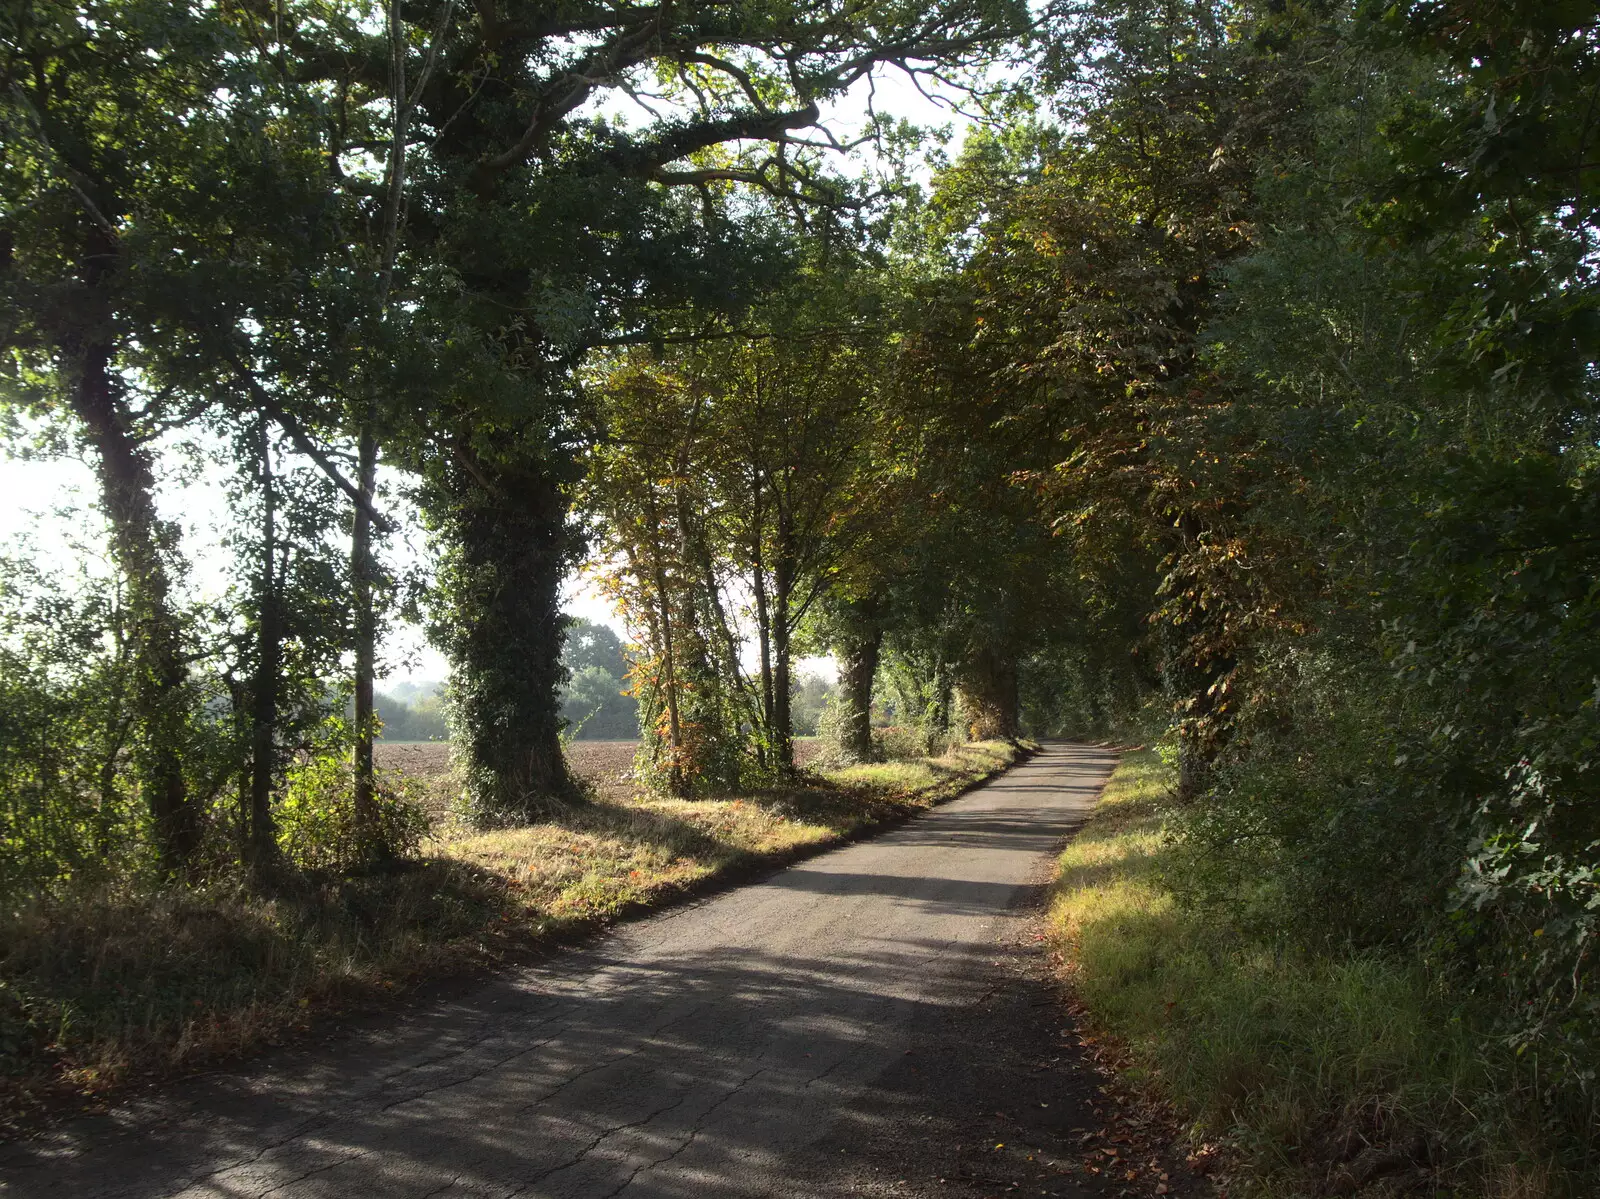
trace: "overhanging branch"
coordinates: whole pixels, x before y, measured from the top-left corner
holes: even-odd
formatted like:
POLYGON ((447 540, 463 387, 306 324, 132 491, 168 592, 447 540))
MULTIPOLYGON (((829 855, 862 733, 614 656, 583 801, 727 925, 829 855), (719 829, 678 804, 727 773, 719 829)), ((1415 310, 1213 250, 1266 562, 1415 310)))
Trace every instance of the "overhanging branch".
POLYGON ((343 475, 324 450, 318 447, 298 421, 283 409, 241 361, 233 357, 232 362, 238 379, 246 386, 259 409, 283 429, 297 449, 307 457, 384 533, 394 532, 397 527, 393 521, 374 507, 370 500, 343 475))

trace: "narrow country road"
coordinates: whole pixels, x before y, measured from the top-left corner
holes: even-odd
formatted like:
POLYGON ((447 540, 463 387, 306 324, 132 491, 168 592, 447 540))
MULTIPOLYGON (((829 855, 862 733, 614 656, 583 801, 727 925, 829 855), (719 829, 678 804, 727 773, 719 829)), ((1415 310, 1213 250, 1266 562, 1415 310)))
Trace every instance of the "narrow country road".
MULTIPOLYGON (((474 991, 341 1039, 334 1049, 283 1051, 233 1074, 196 1079, 103 1116, 79 1119, 46 1139, 0 1150, 0 1192, 93 1199, 165 1197, 611 1197, 982 1194, 991 1181, 961 1166, 956 1152, 1006 1155, 992 1130, 963 1128, 968 1110, 1017 1124, 1008 1107, 1027 1108, 1032 1124, 1013 1139, 1064 1137, 1090 1103, 1066 1066, 1016 1069, 1007 1037, 1059 1039, 1062 1016, 1041 1000, 1011 1002, 1042 1028, 993 1032, 1001 942, 1018 927, 1017 904, 1095 797, 1114 759, 1104 750, 1058 743, 985 787, 880 836, 815 857, 761 881, 625 927, 474 991)), ((1024 1193, 1083 1195, 1063 1174, 1024 1193)))

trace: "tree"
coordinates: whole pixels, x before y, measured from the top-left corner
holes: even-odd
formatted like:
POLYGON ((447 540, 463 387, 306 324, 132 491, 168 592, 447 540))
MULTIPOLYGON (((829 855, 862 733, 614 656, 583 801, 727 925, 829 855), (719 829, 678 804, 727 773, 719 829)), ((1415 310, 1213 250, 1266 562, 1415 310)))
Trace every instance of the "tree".
POLYGON ((849 201, 848 189, 825 179, 815 150, 798 133, 818 119, 818 105, 885 61, 963 64, 1020 27, 1022 8, 995 0, 950 0, 915 12, 888 6, 822 6, 797 13, 753 6, 686 9, 664 24, 659 9, 580 5, 557 16, 520 4, 481 6, 445 40, 438 69, 417 98, 415 129, 430 158, 406 197, 412 215, 403 252, 449 264, 451 286, 428 293, 414 331, 463 347, 475 370, 441 392, 437 429, 414 439, 411 462, 428 476, 434 525, 450 547, 449 601, 439 615, 457 670, 455 704, 473 792, 485 813, 518 813, 567 789, 557 736, 557 586, 579 547, 568 517, 576 398, 567 369, 589 348, 610 339, 641 337, 646 322, 687 302, 730 311, 774 264, 768 245, 718 215, 719 198, 736 186, 758 187, 800 207, 849 201), (657 86, 685 113, 634 128, 581 113, 606 93, 642 95, 657 86))
POLYGON ((562 659, 567 669, 573 672, 593 668, 601 669, 619 679, 625 676, 628 669, 622 641, 616 632, 608 626, 580 618, 569 618, 565 631, 562 659))
POLYGON ((0 22, 0 115, 7 145, 0 255, 9 397, 36 409, 68 412, 94 457, 112 551, 126 590, 137 727, 132 736, 141 793, 147 802, 163 870, 183 872, 199 845, 200 821, 183 765, 190 698, 184 666, 184 623, 173 594, 174 534, 156 513, 154 470, 146 443, 165 415, 159 401, 140 408, 119 367, 134 327, 125 308, 140 255, 140 217, 173 208, 172 189, 184 187, 198 144, 214 129, 215 95, 232 81, 215 53, 226 27, 211 17, 190 18, 157 4, 64 5, 42 2, 9 7, 0 22), (162 67, 154 71, 144 52, 157 41, 172 47, 162 67), (193 125, 167 120, 169 106, 193 112, 193 125))
POLYGON ((376 715, 381 723, 381 733, 384 740, 401 741, 444 741, 448 735, 440 698, 437 694, 421 694, 407 693, 403 685, 387 693, 378 693, 375 700, 376 715))
POLYGON ((1592 212, 1586 184, 1587 92, 1595 73, 1591 11, 1491 4, 1399 7, 1354 23, 1315 79, 1315 143, 1279 167, 1263 195, 1260 248, 1241 265, 1217 333, 1217 364, 1243 383, 1234 423, 1272 467, 1259 491, 1276 526, 1293 531, 1319 569, 1313 632, 1256 680, 1231 785, 1215 795, 1206 830, 1219 844, 1246 822, 1272 847, 1265 861, 1370 941, 1425 946, 1445 928, 1463 964, 1498 963, 1474 984, 1493 992, 1517 1038, 1569 1060, 1584 1042, 1596 926, 1582 914, 1596 828, 1584 746, 1594 739, 1592 702, 1580 683, 1595 667, 1590 520, 1594 442, 1592 212))
POLYGON ((367 315, 371 289, 352 285, 348 258, 361 256, 359 183, 348 187, 328 169, 330 112, 344 136, 362 137, 384 95, 338 94, 297 77, 290 64, 324 51, 358 23, 347 13, 285 6, 267 15, 108 2, 81 8, 31 2, 11 8, 0 26, 0 105, 6 125, 7 199, 0 273, 6 293, 9 400, 40 414, 71 416, 98 464, 113 550, 137 616, 131 672, 140 732, 132 739, 163 870, 179 874, 197 851, 214 782, 205 744, 214 704, 205 693, 219 650, 186 621, 174 593, 181 566, 175 533, 158 518, 154 495, 162 437, 204 431, 234 445, 237 462, 260 483, 260 538, 247 548, 257 611, 251 684, 240 683, 232 696, 255 728, 236 743, 240 769, 255 774, 251 840, 258 856, 269 854, 271 793, 287 710, 274 700, 283 669, 320 669, 321 653, 285 658, 272 649, 283 638, 348 644, 341 606, 305 603, 279 586, 318 531, 283 512, 304 513, 279 484, 321 486, 307 475, 267 469, 279 436, 374 520, 372 496, 345 478, 328 443, 341 438, 348 379, 372 367, 367 347, 345 333, 367 315))
POLYGON ((792 704, 794 728, 797 736, 813 737, 818 735, 820 723, 825 710, 836 694, 836 688, 825 676, 814 673, 805 673, 799 677, 794 687, 792 704))
MULTIPOLYGON (((829 293, 830 281, 811 280, 777 297, 749 319, 760 324, 748 332, 648 355, 627 356, 597 383, 609 427, 595 456, 590 495, 602 518, 608 556, 618 564, 611 584, 643 618, 658 670, 667 754, 680 759, 687 743, 682 709, 692 695, 700 708, 711 694, 720 696, 717 716, 701 711, 694 732, 714 761, 723 762, 724 742, 761 772, 783 776, 793 773, 792 666, 797 634, 863 535, 881 483, 870 467, 877 432, 876 378, 882 358, 882 337, 829 293), (747 676, 740 647, 745 627, 755 645, 756 670, 747 676)), ((705 769, 684 765, 686 787, 705 769)))
POLYGON ((874 578, 863 587, 859 578, 848 574, 837 580, 821 600, 818 623, 825 643, 831 646, 838 662, 839 677, 836 701, 840 707, 838 726, 839 752, 848 761, 865 762, 873 758, 872 731, 872 705, 888 610, 880 580, 874 578))
POLYGON ((581 738, 630 740, 639 733, 637 700, 623 691, 631 671, 621 640, 609 626, 572 617, 566 627, 561 664, 570 676, 562 694, 562 715, 567 724, 567 735, 581 738))
POLYGON ((383 582, 371 546, 378 448, 425 479, 421 495, 447 559, 436 621, 457 664, 455 705, 472 790, 487 820, 526 814, 567 787, 559 750, 557 583, 580 546, 570 508, 580 401, 571 370, 596 344, 642 339, 649 323, 740 308, 757 282, 781 273, 770 218, 748 215, 735 193, 755 188, 798 213, 827 210, 846 223, 870 203, 864 189, 829 175, 822 160, 834 147, 802 135, 824 101, 885 61, 959 69, 993 49, 1026 15, 1006 0, 953 0, 929 10, 820 6, 795 14, 748 6, 675 12, 582 5, 555 15, 526 4, 388 6, 380 23, 352 7, 287 3, 269 13, 169 10, 132 0, 103 0, 86 12, 31 0, 6 16, 3 90, 10 171, 4 258, 14 375, 37 398, 62 397, 98 451, 118 555, 139 612, 142 784, 170 871, 194 854, 198 825, 179 746, 198 701, 185 691, 183 624, 172 599, 171 538, 155 516, 150 435, 208 420, 232 437, 267 420, 353 502, 351 565, 356 704, 354 770, 357 807, 370 806, 373 649, 383 582), (676 109, 635 129, 586 109, 606 93, 650 104, 653 92, 676 109), (354 443, 353 479, 338 459, 354 443))
MULTIPOLYGON (((1041 517, 1062 541, 1076 595, 1115 592, 1117 573, 1153 558, 1162 564, 1162 598, 1152 615, 1164 685, 1179 710, 1184 794, 1197 794, 1232 730, 1236 686, 1257 631, 1294 622, 1272 577, 1245 556, 1246 488, 1213 491, 1190 483, 1206 459, 1197 446, 1229 410, 1231 389, 1207 370, 1198 352, 1227 264, 1249 249, 1250 208, 1257 171, 1301 137, 1303 75, 1291 56, 1258 55, 1212 5, 1105 4, 1062 7, 1051 29, 1060 105, 1077 129, 978 141, 952 170, 935 211, 964 261, 960 274, 937 285, 918 333, 922 374, 943 398, 941 412, 957 413, 956 396, 970 408, 963 443, 992 447, 977 476, 992 481, 1004 473, 1033 489, 1041 517), (997 184, 981 174, 991 164, 1007 165, 997 184)), ((1023 584, 975 601, 990 614, 963 649, 968 694, 989 728, 1012 729, 1017 665, 1041 621, 1016 605, 1042 592, 1023 584)), ((1021 499, 997 489, 979 510, 1020 512, 1021 499)), ((1026 533, 1015 544, 1022 573, 1050 558, 1025 551, 1026 533)), ((1040 528, 1024 518, 1000 523, 1019 531, 1040 528)))

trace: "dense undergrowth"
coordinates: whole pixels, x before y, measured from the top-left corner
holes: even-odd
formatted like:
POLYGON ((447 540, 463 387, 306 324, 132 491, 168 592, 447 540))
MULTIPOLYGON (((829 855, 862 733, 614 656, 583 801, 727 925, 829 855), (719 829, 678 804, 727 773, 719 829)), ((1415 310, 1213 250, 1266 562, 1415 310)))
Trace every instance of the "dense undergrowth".
POLYGON ((1288 1199, 1293 1196, 1400 1194, 1484 1196, 1505 1199, 1594 1194, 1594 1162, 1586 1157, 1593 1114, 1551 1106, 1537 1053, 1520 1054, 1496 1028, 1493 1011, 1467 993, 1459 978, 1431 969, 1415 955, 1308 944, 1182 895, 1189 848, 1172 835, 1172 773, 1151 750, 1125 756, 1088 825, 1061 856, 1049 920, 1075 992, 1095 1022, 1125 1045, 1133 1077, 1175 1104, 1197 1139, 1226 1141, 1233 1148, 1229 1193, 1288 1199))
POLYGON ((73 887, 0 916, 0 1125, 53 1097, 102 1095, 125 1080, 186 1069, 309 1028, 313 1016, 430 977, 492 963, 525 947, 672 899, 720 875, 805 852, 944 800, 1015 761, 1020 750, 1006 741, 961 745, 939 758, 854 767, 823 775, 804 775, 793 785, 714 799, 678 800, 645 793, 599 795, 539 824, 472 833, 440 826, 418 860, 360 874, 306 872, 282 880, 273 895, 231 881, 193 888, 73 887))

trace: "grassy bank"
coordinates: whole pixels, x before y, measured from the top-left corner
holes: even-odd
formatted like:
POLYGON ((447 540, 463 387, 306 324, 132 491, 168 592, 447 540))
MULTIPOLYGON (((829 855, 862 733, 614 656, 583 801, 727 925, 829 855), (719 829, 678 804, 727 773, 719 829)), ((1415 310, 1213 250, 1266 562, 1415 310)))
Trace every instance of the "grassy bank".
POLYGON ((1171 780, 1153 753, 1125 755, 1090 822, 1060 858, 1049 922, 1073 986, 1093 1022, 1121 1042, 1134 1084, 1152 1087, 1190 1121, 1196 1140, 1221 1140, 1231 1150, 1227 1193, 1287 1199, 1298 1196, 1423 1194, 1519 1199, 1584 1193, 1560 1175, 1540 1141, 1527 1073, 1531 1068, 1477 1029, 1471 1008, 1412 963, 1371 954, 1316 954, 1244 935, 1219 914, 1185 911, 1163 884, 1162 808, 1171 780))
POLYGON ((942 758, 852 768, 785 787, 735 797, 689 801, 665 799, 614 785, 596 788, 595 799, 543 824, 477 834, 440 832, 419 861, 397 870, 352 877, 301 877, 268 899, 231 884, 177 891, 94 890, 0 914, 0 1122, 26 1120, 28 1110, 65 1097, 105 1095, 130 1078, 166 1074, 241 1052, 309 1027, 315 1017, 427 978, 493 963, 563 934, 593 927, 630 910, 659 906, 714 879, 831 844, 871 826, 925 809, 1011 764, 1019 752, 1004 742, 963 746, 942 758))

